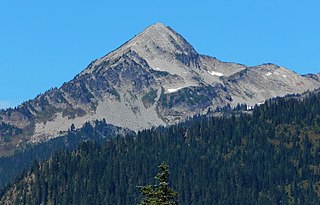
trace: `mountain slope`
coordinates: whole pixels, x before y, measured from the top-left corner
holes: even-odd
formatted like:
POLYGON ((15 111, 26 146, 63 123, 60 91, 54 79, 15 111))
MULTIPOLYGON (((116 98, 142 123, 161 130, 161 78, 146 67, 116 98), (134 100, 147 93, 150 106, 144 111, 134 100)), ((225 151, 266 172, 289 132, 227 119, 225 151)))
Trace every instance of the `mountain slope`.
POLYGON ((114 51, 92 62, 84 71, 77 75, 74 79, 31 100, 22 104, 18 108, 0 111, 0 121, 16 130, 22 130, 22 133, 9 135, 1 134, 0 154, 10 154, 15 147, 20 147, 27 143, 35 143, 46 141, 67 131, 73 123, 77 129, 88 121, 106 119, 108 123, 127 128, 136 131, 161 125, 174 124, 196 114, 205 114, 209 111, 229 104, 234 106, 241 102, 253 105, 275 96, 281 96, 292 93, 300 93, 320 87, 320 80, 314 76, 301 76, 282 67, 269 64, 253 67, 248 67, 239 64, 222 62, 214 58, 198 54, 192 46, 180 35, 160 22, 149 27, 114 51))
POLYGON ((36 160, 40 162, 50 158, 58 152, 62 152, 68 150, 75 150, 80 143, 84 141, 94 141, 102 144, 103 143, 118 135, 123 135, 131 133, 130 131, 111 125, 106 124, 105 120, 88 123, 85 123, 83 127, 77 130, 70 128, 67 133, 58 137, 42 143, 36 144, 32 144, 27 146, 23 149, 16 151, 13 156, 0 158, 0 190, 2 189, 14 180, 18 176, 19 176, 25 171, 30 169, 32 162, 36 160))
POLYGON ((152 184, 157 165, 164 160, 170 164, 171 185, 178 191, 180 204, 193 204, 197 205, 218 204, 318 204, 320 197, 320 172, 319 168, 320 158, 320 92, 306 94, 303 99, 292 97, 269 100, 263 105, 256 107, 251 115, 241 113, 237 116, 215 118, 211 117, 198 117, 184 123, 168 127, 142 131, 136 135, 115 138, 102 145, 98 145, 91 142, 83 143, 76 151, 60 153, 44 163, 39 164, 35 163, 30 171, 6 189, 1 198, 1 204, 113 204, 138 204, 139 198, 137 185, 152 184))
POLYGON ((248 68, 229 77, 226 83, 226 86, 231 93, 232 98, 244 103, 251 105, 255 104, 258 102, 264 102, 266 99, 277 96, 283 96, 286 94, 298 93, 302 93, 308 90, 311 91, 319 86, 317 79, 312 79, 301 76, 294 72, 282 67, 272 64, 263 64, 263 65, 252 67, 248 67, 248 68))

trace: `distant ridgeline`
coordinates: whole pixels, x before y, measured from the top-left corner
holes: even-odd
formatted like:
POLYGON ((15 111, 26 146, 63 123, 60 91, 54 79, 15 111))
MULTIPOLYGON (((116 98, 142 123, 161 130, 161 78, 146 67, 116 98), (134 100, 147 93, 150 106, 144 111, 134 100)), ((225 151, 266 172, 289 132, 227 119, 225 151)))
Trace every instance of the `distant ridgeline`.
MULTIPOLYGON (((131 134, 124 137, 119 136, 107 141, 102 145, 92 142, 81 143, 77 150, 61 152, 42 163, 33 163, 31 170, 19 178, 11 185, 4 189, 0 204, 137 204, 140 200, 138 185, 154 184, 153 177, 160 162, 165 161, 170 165, 171 186, 179 193, 179 204, 319 204, 320 197, 320 93, 312 93, 302 98, 294 97, 271 100, 253 110, 252 114, 239 113, 228 117, 196 117, 187 122, 165 128, 163 127, 142 131, 137 134, 131 134)), ((80 137, 97 134, 97 126, 87 131, 71 132, 80 137)))

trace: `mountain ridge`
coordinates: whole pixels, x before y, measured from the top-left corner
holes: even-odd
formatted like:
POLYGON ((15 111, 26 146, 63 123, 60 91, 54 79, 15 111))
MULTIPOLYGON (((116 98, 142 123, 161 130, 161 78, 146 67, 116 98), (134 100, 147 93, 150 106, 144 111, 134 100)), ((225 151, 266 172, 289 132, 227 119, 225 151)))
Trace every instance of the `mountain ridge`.
POLYGON ((269 98, 296 93, 300 93, 320 87, 319 75, 311 75, 301 76, 283 67, 272 64, 265 64, 249 67, 239 64, 221 61, 215 58, 199 54, 183 37, 172 29, 160 23, 156 23, 108 54, 91 62, 85 69, 70 81, 65 83, 59 88, 55 88, 48 91, 32 100, 26 102, 14 109, 0 111, 0 122, 10 125, 23 130, 23 135, 11 136, 0 136, 0 147, 10 147, 10 149, 21 146, 25 143, 37 143, 48 140, 66 132, 72 124, 78 129, 86 122, 105 118, 108 123, 136 131, 150 128, 154 126, 173 124, 197 114, 205 114, 210 110, 228 105, 235 106, 239 103, 245 103, 249 105, 260 103, 269 98))

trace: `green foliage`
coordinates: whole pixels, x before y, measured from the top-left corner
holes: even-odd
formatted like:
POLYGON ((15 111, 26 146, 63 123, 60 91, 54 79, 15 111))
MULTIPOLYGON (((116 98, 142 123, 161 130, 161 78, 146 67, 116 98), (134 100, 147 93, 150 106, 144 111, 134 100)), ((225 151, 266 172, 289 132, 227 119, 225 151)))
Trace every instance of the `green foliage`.
POLYGON ((139 187, 140 191, 143 195, 144 197, 140 203, 140 205, 178 205, 178 203, 177 199, 178 193, 173 190, 173 189, 169 187, 169 167, 167 163, 164 162, 163 161, 159 167, 159 171, 157 175, 156 174, 155 179, 159 181, 159 184, 157 185, 152 186, 150 185, 139 187))
MULTIPOLYGON (((135 186, 143 184, 154 184, 153 178, 157 166, 164 161, 171 165, 170 177, 172 184, 172 189, 179 193, 179 204, 203 205, 214 204, 318 204, 320 197, 320 135, 319 131, 320 121, 320 94, 311 94, 302 100, 297 98, 277 99, 268 101, 263 105, 254 109, 252 114, 237 113, 228 117, 197 117, 187 122, 172 126, 146 130, 125 137, 119 136, 108 140, 103 144, 88 142, 83 143, 75 150, 60 153, 52 157, 47 161, 38 165, 33 164, 32 171, 20 178, 11 186, 4 189, 0 204, 6 204, 4 198, 8 197, 13 204, 114 204, 139 204, 141 200, 139 191, 135 186)), ((88 123, 81 132, 70 132, 74 140, 88 135, 92 137, 98 135, 96 128, 88 123)), ((146 186, 143 190, 146 196, 152 197, 158 187, 146 186)), ((159 180, 167 180, 162 175, 157 175, 159 180)), ((100 130, 104 130, 102 124, 100 130)))
POLYGON ((31 162, 34 160, 42 161, 48 159, 56 153, 60 151, 71 150, 75 150, 80 143, 87 140, 98 141, 102 143, 111 138, 114 137, 114 133, 116 133, 120 128, 110 125, 104 120, 100 121, 95 121, 92 126, 90 123, 85 123, 83 127, 79 130, 75 130, 74 126, 71 126, 68 133, 61 137, 55 138, 45 143, 41 143, 36 145, 28 145, 23 149, 16 151, 14 155, 10 157, 0 157, 0 189, 4 188, 6 185, 16 177, 22 174, 24 170, 28 170, 31 165, 31 162))

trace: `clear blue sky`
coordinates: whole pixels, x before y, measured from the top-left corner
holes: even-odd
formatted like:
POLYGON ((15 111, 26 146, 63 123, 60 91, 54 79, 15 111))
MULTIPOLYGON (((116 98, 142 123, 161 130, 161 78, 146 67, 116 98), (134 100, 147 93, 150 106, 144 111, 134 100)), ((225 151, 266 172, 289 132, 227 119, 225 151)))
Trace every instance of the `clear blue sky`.
POLYGON ((269 62, 284 66, 299 73, 315 73, 320 72, 320 0, 222 0, 218 1, 212 0, 152 0, 125 0, 119 1, 93 0, 89 1, 79 0, 31 0, 27 1, 19 0, 1 1, 0 10, 0 26, 1 30, 0 47, 0 107, 14 106, 33 97, 53 87, 60 87, 62 83, 70 80, 93 60, 104 55, 113 50, 151 24, 161 22, 171 27, 186 38, 195 48, 200 53, 210 55, 224 61, 230 61, 250 65, 255 65, 269 62))

